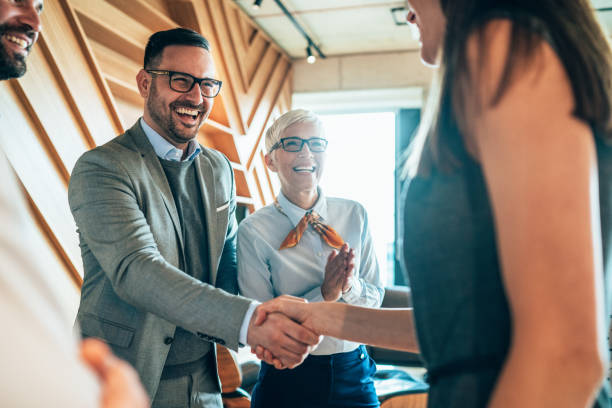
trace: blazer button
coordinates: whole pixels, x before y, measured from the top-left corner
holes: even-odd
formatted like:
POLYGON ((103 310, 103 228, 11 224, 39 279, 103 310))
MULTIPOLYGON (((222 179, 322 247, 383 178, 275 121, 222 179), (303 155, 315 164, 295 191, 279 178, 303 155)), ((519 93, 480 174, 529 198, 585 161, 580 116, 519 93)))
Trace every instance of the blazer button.
POLYGON ((166 337, 164 340, 164 344, 169 345, 173 342, 174 339, 171 337, 166 337))

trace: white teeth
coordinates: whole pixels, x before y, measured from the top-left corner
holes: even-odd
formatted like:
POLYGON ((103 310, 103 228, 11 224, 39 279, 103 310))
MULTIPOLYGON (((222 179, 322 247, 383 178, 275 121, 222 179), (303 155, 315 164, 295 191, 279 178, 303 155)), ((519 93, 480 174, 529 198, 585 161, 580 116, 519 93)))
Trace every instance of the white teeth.
POLYGON ((294 167, 294 171, 301 172, 314 172, 314 167, 294 167))
POLYGON ((176 108, 176 112, 180 114, 184 114, 193 116, 197 116, 199 113, 199 111, 182 107, 178 107, 180 108, 176 108))
POLYGON ((22 48, 24 49, 27 48, 28 44, 28 42, 24 40, 11 35, 6 35, 5 37, 10 41, 18 45, 22 48))

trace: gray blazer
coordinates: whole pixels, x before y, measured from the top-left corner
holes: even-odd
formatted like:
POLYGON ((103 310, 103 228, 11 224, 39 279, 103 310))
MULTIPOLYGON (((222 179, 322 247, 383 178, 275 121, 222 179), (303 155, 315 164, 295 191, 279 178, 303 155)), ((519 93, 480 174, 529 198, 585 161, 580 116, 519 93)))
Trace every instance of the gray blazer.
MULTIPOLYGON (((167 179, 153 148, 137 122, 131 129, 111 141, 84 154, 75 165, 69 185, 69 203, 78 228, 85 273, 77 319, 84 337, 98 337, 109 343, 115 353, 135 367, 150 397, 154 397, 175 330, 179 326, 196 334, 202 339, 237 349, 241 324, 250 303, 248 299, 232 295, 212 285, 237 293, 235 244, 237 227, 235 216, 236 201, 233 173, 228 160, 219 152, 205 148, 195 159, 206 211, 210 264, 202 267, 209 269, 210 282, 204 282, 181 271, 178 267, 184 248, 178 214, 167 179)), ((211 363, 210 373, 216 376, 215 358, 211 363)))

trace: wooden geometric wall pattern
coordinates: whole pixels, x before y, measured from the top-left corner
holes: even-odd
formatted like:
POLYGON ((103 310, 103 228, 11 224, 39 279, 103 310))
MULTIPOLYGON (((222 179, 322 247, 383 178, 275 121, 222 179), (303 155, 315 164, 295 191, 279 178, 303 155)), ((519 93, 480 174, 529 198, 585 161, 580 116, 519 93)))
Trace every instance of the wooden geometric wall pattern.
POLYGON ((210 117, 198 135, 199 142, 224 153, 229 159, 235 173, 238 202, 253 211, 270 202, 278 190, 278 183, 265 166, 263 133, 272 120, 291 107, 291 59, 247 18, 231 0, 56 0, 46 2, 42 17, 43 31, 28 60, 28 72, 22 79, 0 82, 0 144, 24 189, 24 197, 30 208, 31 222, 40 232, 37 252, 47 265, 54 282, 65 296, 66 313, 74 315, 83 272, 75 225, 68 207, 67 194, 69 176, 78 157, 87 150, 106 142, 132 125, 142 113, 143 103, 136 86, 135 77, 142 64, 145 42, 153 32, 180 26, 196 29, 210 41, 218 76, 223 82, 222 92, 216 99, 210 117))

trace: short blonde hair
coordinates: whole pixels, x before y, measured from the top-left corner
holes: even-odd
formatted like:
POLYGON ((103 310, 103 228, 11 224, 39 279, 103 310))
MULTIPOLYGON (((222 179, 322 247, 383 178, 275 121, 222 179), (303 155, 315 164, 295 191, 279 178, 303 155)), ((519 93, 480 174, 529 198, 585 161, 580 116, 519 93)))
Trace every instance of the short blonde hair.
POLYGON ((322 132, 323 130, 322 123, 319 117, 311 111, 303 109, 295 109, 285 113, 275 120, 273 124, 268 129, 266 132, 265 141, 266 152, 269 153, 274 145, 280 141, 283 131, 294 124, 306 122, 317 124, 322 132))

